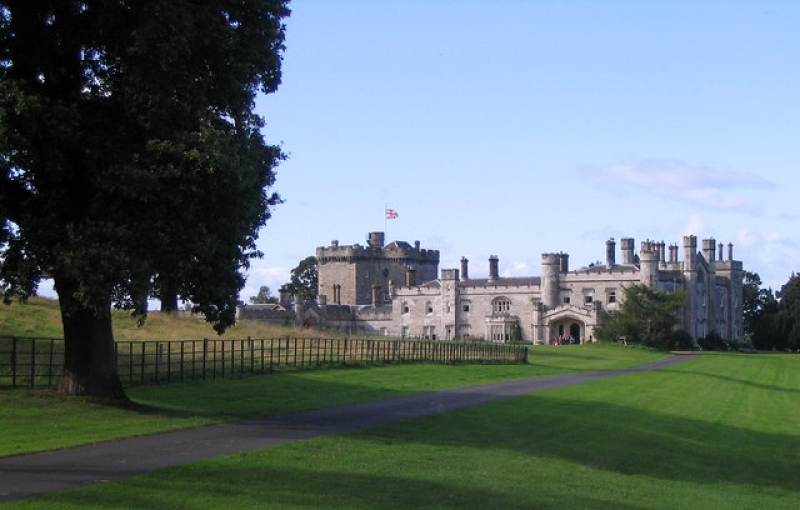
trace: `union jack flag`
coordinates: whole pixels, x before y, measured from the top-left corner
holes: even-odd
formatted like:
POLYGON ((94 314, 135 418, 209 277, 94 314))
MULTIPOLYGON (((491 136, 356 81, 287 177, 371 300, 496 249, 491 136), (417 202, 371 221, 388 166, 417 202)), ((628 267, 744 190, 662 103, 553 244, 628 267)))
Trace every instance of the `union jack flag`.
POLYGON ((397 219, 399 216, 397 212, 395 210, 391 209, 385 209, 385 218, 388 219, 397 219))

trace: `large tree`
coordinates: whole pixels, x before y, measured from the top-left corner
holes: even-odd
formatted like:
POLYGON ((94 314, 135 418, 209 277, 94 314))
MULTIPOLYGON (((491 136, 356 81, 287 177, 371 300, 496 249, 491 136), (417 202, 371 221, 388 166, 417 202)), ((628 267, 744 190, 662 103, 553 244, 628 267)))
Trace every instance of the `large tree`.
POLYGON ((291 270, 291 281, 285 287, 295 297, 310 301, 316 300, 318 293, 318 262, 315 256, 309 256, 298 263, 296 267, 291 270))
POLYGON ((599 340, 616 341, 623 339, 659 348, 673 348, 672 344, 676 341, 675 328, 679 324, 680 312, 685 303, 685 295, 684 291, 668 292, 661 292, 649 286, 641 284, 634 284, 624 288, 624 295, 618 310, 600 312, 601 325, 594 330, 599 340))
POLYGON ((260 133, 265 122, 253 112, 255 94, 275 92, 280 82, 287 0, 0 0, 0 288, 5 300, 32 295, 41 276, 52 276, 62 312, 66 353, 61 392, 126 399, 116 369, 110 311, 112 304, 144 314, 147 296, 166 291, 188 301, 220 331, 233 323, 244 268, 257 253, 256 235, 280 197, 269 190, 274 183, 274 168, 283 156, 279 148, 267 144, 260 133))

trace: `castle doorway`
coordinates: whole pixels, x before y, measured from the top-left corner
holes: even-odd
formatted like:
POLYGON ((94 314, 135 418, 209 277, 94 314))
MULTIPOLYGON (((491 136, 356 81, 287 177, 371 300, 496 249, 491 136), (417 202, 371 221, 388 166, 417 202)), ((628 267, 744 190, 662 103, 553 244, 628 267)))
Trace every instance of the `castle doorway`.
POLYGON ((570 325, 570 336, 574 341, 574 343, 580 344, 581 342, 581 328, 579 324, 578 323, 574 323, 570 325))
POLYGON ((566 344, 580 344, 581 342, 582 331, 584 326, 582 322, 577 321, 574 319, 566 319, 552 323, 550 328, 551 332, 551 343, 566 344))

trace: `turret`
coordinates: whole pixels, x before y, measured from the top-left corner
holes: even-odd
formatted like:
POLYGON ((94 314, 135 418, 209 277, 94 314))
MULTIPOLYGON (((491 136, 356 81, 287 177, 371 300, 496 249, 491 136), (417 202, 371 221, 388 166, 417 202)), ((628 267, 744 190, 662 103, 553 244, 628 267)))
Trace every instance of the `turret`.
POLYGON ((469 262, 467 258, 463 256, 462 255, 461 262, 461 279, 463 280, 467 280, 469 279, 468 272, 468 266, 469 262))
POLYGON ((367 242, 369 247, 375 249, 382 249, 384 245, 385 241, 385 236, 384 232, 371 232, 368 236, 367 242))
POLYGON ((702 242, 702 246, 703 256, 706 261, 709 265, 713 265, 715 259, 716 241, 712 238, 710 239, 704 239, 702 242))
POLYGON ((559 304, 560 290, 560 254, 546 253, 542 254, 541 273, 541 297, 544 307, 549 310, 556 308, 559 304))
POLYGON ((606 265, 609 269, 615 265, 615 256, 616 244, 615 240, 612 238, 606 241, 606 265))
POLYGON ((658 269, 660 258, 659 251, 656 243, 647 241, 642 243, 639 256, 640 260, 640 282, 653 288, 658 280, 658 269))
POLYGON ((697 239, 695 235, 683 236, 684 258, 684 270, 693 270, 695 266, 696 261, 697 247, 697 239))
POLYGON ((622 264, 629 265, 634 264, 634 238, 621 238, 621 244, 622 264))
POLYGON ((495 280, 499 279, 499 258, 495 255, 491 255, 489 258, 489 277, 488 275, 489 280, 495 280))
POLYGON ((677 244, 671 244, 669 247, 669 262, 672 263, 677 263, 678 259, 678 254, 679 248, 677 244))

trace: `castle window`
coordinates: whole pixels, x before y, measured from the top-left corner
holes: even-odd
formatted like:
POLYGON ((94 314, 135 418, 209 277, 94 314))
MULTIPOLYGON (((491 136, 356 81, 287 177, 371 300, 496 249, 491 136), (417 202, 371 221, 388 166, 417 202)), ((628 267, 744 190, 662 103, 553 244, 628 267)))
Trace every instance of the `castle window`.
POLYGON ((493 313, 507 313, 510 311, 511 301, 505 298, 496 298, 492 303, 492 307, 493 313))
POLYGON ((584 304, 587 305, 591 305, 593 301, 593 296, 590 294, 588 294, 584 296, 584 304))
POLYGON ((406 314, 410 313, 410 308, 408 303, 407 302, 403 302, 402 307, 402 314, 406 314))
POLYGON ((608 303, 615 303, 616 301, 616 290, 613 289, 608 291, 608 297, 607 299, 608 303))
POLYGON ((434 311, 433 306, 431 302, 427 302, 426 305, 426 314, 429 315, 433 314, 434 311))
POLYGON ((423 335, 425 339, 429 339, 434 340, 436 339, 436 330, 435 326, 425 326, 423 329, 423 335))
POLYGON ((408 338, 409 336, 409 327, 407 326, 403 326, 401 329, 401 334, 402 338, 408 338))
POLYGON ((469 313, 470 311, 470 306, 471 304, 469 300, 464 300, 462 301, 461 302, 461 311, 465 313, 469 313))
POLYGON ((510 338, 509 329, 507 325, 490 325, 490 338, 492 342, 499 343, 503 343, 508 342, 510 338))
POLYGON ((569 304, 571 300, 570 296, 568 295, 564 295, 562 298, 562 302, 565 304, 569 304))

